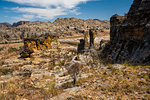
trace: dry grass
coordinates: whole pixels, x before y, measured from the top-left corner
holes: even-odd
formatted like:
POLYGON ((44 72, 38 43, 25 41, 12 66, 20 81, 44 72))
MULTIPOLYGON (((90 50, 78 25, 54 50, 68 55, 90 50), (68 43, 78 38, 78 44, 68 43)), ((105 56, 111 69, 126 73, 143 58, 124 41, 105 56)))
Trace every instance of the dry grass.
MULTIPOLYGON (((150 83, 150 79, 149 72, 148 70, 146 74, 143 75, 141 72, 146 68, 140 67, 129 67, 129 66, 122 70, 114 70, 111 65, 109 68, 110 69, 115 71, 110 71, 112 72, 106 70, 102 70, 96 73, 91 77, 93 78, 88 79, 88 83, 92 83, 89 85, 79 93, 75 96, 85 99, 85 97, 89 97, 88 99, 92 100, 96 100, 94 98, 99 96, 95 96, 97 93, 102 94, 106 96, 108 100, 109 97, 115 97, 115 99, 138 99, 150 99, 150 87, 149 89, 150 83), (99 84, 105 84, 103 85, 98 85, 99 84), (96 93, 94 92, 99 91, 96 93), (97 85, 93 85, 96 84, 98 84, 97 85), (89 92, 90 91, 92 92, 89 92), (93 99, 90 99, 91 98, 93 99)), ((106 99, 106 98, 102 97, 104 98, 102 99, 106 99)))
POLYGON ((44 99, 45 100, 56 95, 57 95, 62 92, 59 88, 59 91, 55 86, 55 81, 53 82, 45 83, 46 86, 42 88, 35 88, 32 80, 30 79, 26 79, 22 80, 18 80, 12 81, 5 83, 1 83, 0 86, 0 98, 3 100, 15 100, 19 99, 19 100, 23 99, 34 100, 39 99, 37 100, 42 99, 44 99))
MULTIPOLYGON (((80 100, 95 100, 106 99, 111 98, 120 100, 123 99, 150 99, 150 66, 134 66, 127 63, 124 64, 125 68, 119 70, 114 68, 111 64, 107 64, 108 67, 105 69, 97 70, 98 68, 97 67, 93 67, 91 68, 85 67, 82 69, 83 73, 92 73, 94 74, 86 78, 82 78, 76 81, 76 84, 72 83, 74 82, 69 82, 65 84, 63 84, 61 88, 57 88, 55 87, 56 83, 55 79, 55 75, 53 76, 42 76, 42 79, 48 79, 53 80, 49 82, 41 81, 39 85, 39 86, 30 78, 22 78, 18 77, 12 81, 5 82, 0 84, 0 98, 3 100, 16 100, 27 99, 31 100, 40 99, 46 100, 51 97, 61 94, 63 91, 63 89, 70 88, 75 86, 79 86, 83 87, 82 90, 74 94, 71 94, 74 96, 73 99, 80 100)), ((70 51, 69 51, 62 55, 63 56, 65 60, 61 60, 59 66, 63 67, 66 63, 71 61, 72 57, 71 57, 67 55, 70 51)), ((66 76, 70 74, 75 73, 80 74, 79 71, 81 69, 72 69, 75 68, 80 65, 74 65, 74 66, 70 71, 63 74, 62 76, 66 76)), ((3 59, 12 58, 10 57, 15 56, 19 53, 17 52, 7 53, 5 56, 3 54, 3 59)), ((5 69, 0 69, 0 74, 2 75, 6 75, 10 73, 12 73, 12 71, 4 68, 5 69)), ((56 65, 54 63, 56 59, 55 58, 53 62, 53 59, 51 64, 49 61, 48 70, 49 71, 54 69, 56 65)), ((20 67, 26 64, 27 65, 31 63, 26 62, 19 66, 13 66, 12 69, 16 71, 20 70, 20 67)), ((93 60, 95 61, 90 64, 94 64, 98 67, 97 60, 93 60)), ((0 66, 4 65, 6 63, 2 61, 1 60, 0 66)), ((41 65, 43 65, 47 62, 41 60, 41 65)), ((72 56, 76 55, 75 51, 72 51, 75 54, 70 56, 72 56)), ((53 58, 54 57, 48 56, 49 58, 53 58)), ((45 57, 44 53, 43 56, 45 57)), ((56 55, 55 54, 54 59, 56 55)))

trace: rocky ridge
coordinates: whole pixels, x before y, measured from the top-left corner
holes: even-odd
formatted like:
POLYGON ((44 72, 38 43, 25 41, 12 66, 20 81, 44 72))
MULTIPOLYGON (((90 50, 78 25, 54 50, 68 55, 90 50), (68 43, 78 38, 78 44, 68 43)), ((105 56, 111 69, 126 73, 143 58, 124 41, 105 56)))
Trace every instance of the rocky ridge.
POLYGON ((2 27, 0 27, 0 42, 21 41, 25 38, 30 38, 40 36, 40 35, 50 33, 55 34, 55 33, 59 34, 60 37, 70 36, 74 36, 79 34, 83 34, 84 31, 89 29, 91 28, 95 28, 97 30, 97 34, 104 33, 108 33, 109 31, 109 21, 101 21, 97 19, 92 20, 92 19, 87 20, 83 20, 74 18, 58 18, 58 19, 53 22, 54 23, 49 22, 45 22, 35 21, 36 22, 21 21, 17 23, 14 23, 11 27, 10 25, 2 24, 0 26, 4 26, 2 27), (7 27, 8 26, 10 27, 7 27))

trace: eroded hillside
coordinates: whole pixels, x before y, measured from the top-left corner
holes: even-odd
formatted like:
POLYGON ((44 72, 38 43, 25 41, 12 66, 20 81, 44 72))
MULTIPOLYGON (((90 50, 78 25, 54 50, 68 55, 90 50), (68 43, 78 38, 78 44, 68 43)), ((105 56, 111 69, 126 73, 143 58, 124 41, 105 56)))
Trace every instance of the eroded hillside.
POLYGON ((1 23, 0 26, 0 41, 1 43, 8 42, 19 42, 23 40, 25 38, 35 38, 35 37, 47 34, 59 34, 60 37, 73 36, 83 35, 84 31, 89 30, 87 29, 93 28, 97 30, 97 34, 105 34, 109 33, 109 21, 101 21, 97 19, 93 20, 91 19, 87 20, 83 20, 74 18, 58 18, 58 19, 53 22, 54 23, 48 22, 43 22, 37 21, 33 22, 25 21, 21 21, 17 23, 15 23, 11 26, 10 24, 6 23, 1 23))

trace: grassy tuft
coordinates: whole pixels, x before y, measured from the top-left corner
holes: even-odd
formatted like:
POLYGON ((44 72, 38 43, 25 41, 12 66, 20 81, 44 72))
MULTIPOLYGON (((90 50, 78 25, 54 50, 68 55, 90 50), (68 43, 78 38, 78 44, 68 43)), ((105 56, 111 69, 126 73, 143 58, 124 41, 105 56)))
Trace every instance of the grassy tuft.
POLYGON ((0 73, 1 71, 2 75, 6 75, 12 73, 12 70, 8 69, 0 69, 0 73))
POLYGON ((11 47, 8 49, 8 53, 10 53, 18 51, 18 49, 16 48, 11 47))

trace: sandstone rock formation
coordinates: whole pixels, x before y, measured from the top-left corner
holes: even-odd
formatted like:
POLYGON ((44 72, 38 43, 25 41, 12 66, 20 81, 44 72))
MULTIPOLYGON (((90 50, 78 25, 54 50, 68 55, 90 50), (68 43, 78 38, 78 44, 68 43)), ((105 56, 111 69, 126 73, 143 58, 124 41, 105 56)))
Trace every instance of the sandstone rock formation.
POLYGON ((90 41, 90 48, 94 47, 94 43, 95 35, 95 31, 96 30, 92 29, 90 31, 89 29, 90 41))
POLYGON ((32 53, 36 52, 40 50, 47 50, 52 48, 57 49, 59 48, 59 44, 57 38, 58 40, 58 36, 50 35, 45 37, 43 36, 44 37, 32 38, 28 38, 24 39, 24 48, 22 52, 20 54, 22 58, 30 57, 32 53))
POLYGON ((84 39, 80 39, 80 43, 78 44, 78 48, 77 48, 78 53, 83 53, 85 49, 94 48, 94 39, 95 39, 95 29, 90 29, 89 32, 86 31, 86 32, 84 32, 84 39), (89 39, 88 39, 88 36, 89 36, 89 39), (88 35, 89 34, 89 35, 88 35), (88 41, 89 40, 89 41, 88 41))
POLYGON ((134 1, 127 15, 123 16, 121 16, 115 15, 111 17, 110 22, 111 26, 110 39, 110 46, 107 45, 105 49, 105 52, 108 52, 107 55, 111 55, 112 60, 119 63, 127 61, 136 64, 150 64, 150 24, 150 0, 134 0, 134 1))
POLYGON ((80 39, 80 43, 78 44, 78 48, 77 49, 78 53, 83 53, 85 48, 85 40, 84 39, 80 39))
POLYGON ((11 27, 2 27, 1 26, 7 26, 3 24, 0 24, 0 37, 0 42, 20 41, 21 41, 25 38, 34 38, 40 36, 44 34, 51 33, 55 33, 59 34, 60 37, 70 36, 74 36, 79 34, 80 35, 84 33, 84 31, 88 30, 92 28, 95 28, 96 30, 96 34, 101 34, 109 33, 109 21, 101 21, 97 19, 92 20, 92 19, 87 20, 83 20, 74 18, 58 18, 58 19, 53 22, 54 23, 49 22, 45 22, 35 21, 36 22, 21 21, 17 23, 15 23, 11 26, 11 25, 6 25, 9 26, 11 27))

